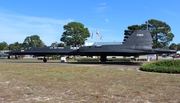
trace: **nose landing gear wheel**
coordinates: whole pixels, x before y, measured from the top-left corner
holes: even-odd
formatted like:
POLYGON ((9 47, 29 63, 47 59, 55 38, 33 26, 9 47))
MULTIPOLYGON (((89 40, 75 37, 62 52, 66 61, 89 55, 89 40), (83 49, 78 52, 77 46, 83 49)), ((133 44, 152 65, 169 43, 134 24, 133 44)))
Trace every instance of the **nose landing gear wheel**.
POLYGON ((44 56, 43 61, 43 62, 47 62, 47 60, 44 56))
POLYGON ((106 55, 101 55, 100 61, 102 62, 100 63, 104 63, 102 64, 106 63, 107 57, 106 59, 106 55))

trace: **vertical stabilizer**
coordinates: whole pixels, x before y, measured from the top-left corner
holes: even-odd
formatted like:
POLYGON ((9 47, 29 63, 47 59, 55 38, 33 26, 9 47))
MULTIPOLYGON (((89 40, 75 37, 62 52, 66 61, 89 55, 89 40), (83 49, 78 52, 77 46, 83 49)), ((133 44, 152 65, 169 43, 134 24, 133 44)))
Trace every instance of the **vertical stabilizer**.
POLYGON ((150 48, 148 49, 152 48, 152 43, 153 43, 151 34, 150 33, 148 30, 139 30, 135 31, 130 35, 129 36, 126 40, 123 45, 128 46, 135 46, 137 48, 141 47, 150 48))

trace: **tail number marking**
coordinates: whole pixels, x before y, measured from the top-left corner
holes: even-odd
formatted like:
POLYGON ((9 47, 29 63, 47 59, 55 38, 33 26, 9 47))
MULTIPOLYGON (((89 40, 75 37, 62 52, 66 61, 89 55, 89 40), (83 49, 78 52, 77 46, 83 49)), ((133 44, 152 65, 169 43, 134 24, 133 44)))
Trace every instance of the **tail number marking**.
POLYGON ((137 36, 145 36, 142 34, 137 34, 137 36))

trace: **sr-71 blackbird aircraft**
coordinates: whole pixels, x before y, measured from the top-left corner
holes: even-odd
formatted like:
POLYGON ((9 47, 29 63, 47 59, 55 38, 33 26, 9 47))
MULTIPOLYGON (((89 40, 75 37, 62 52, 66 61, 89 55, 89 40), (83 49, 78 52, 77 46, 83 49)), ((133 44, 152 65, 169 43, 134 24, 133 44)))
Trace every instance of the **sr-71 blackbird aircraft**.
POLYGON ((6 52, 10 55, 31 55, 44 56, 44 57, 43 61, 46 62, 47 60, 45 57, 49 55, 72 55, 91 56, 100 56, 101 58, 101 62, 106 62, 107 58, 107 56, 133 56, 142 55, 153 54, 172 53, 176 53, 176 51, 174 50, 162 49, 156 48, 152 48, 152 43, 153 43, 151 35, 149 31, 147 30, 136 30, 138 31, 134 31, 131 36, 127 34, 124 36, 129 36, 127 40, 122 44, 114 44, 96 45, 89 46, 73 47, 31 47, 23 49, 10 51, 11 52, 6 52))

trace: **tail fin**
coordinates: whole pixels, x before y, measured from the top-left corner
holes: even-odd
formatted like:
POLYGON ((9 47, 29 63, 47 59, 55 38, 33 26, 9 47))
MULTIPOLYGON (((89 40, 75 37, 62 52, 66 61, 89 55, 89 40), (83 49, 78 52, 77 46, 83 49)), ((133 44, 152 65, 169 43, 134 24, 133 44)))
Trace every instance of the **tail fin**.
POLYGON ((134 46, 138 48, 139 47, 143 47, 150 48, 151 50, 152 46, 152 42, 153 43, 151 34, 150 33, 148 30, 136 30, 138 31, 134 31, 131 35, 125 35, 126 37, 129 36, 128 37, 123 44, 123 45, 128 46, 134 46))

